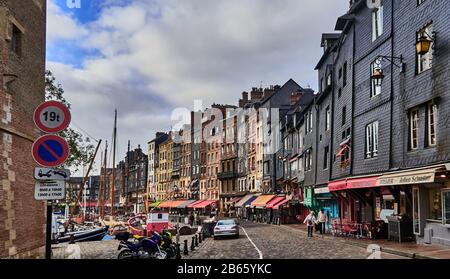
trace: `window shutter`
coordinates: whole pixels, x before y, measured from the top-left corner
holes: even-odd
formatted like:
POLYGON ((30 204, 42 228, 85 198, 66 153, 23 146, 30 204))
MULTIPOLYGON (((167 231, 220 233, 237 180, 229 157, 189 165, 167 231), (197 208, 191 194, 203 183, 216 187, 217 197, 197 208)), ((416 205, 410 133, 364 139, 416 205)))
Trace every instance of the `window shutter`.
POLYGON ((372 142, 372 135, 371 126, 370 124, 366 126, 366 157, 369 158, 371 157, 372 145, 371 140, 372 142))
POLYGON ((13 23, 9 21, 7 21, 6 28, 7 29, 6 32, 6 39, 8 42, 11 41, 13 34, 13 23))

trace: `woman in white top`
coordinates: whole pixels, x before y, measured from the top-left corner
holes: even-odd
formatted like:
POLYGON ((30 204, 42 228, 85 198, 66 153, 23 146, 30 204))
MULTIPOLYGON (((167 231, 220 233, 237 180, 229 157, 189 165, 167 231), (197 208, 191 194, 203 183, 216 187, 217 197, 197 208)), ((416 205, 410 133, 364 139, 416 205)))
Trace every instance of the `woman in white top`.
POLYGON ((308 237, 313 237, 314 226, 317 222, 314 212, 315 211, 311 211, 307 217, 305 219, 303 223, 306 223, 308 228, 308 237))

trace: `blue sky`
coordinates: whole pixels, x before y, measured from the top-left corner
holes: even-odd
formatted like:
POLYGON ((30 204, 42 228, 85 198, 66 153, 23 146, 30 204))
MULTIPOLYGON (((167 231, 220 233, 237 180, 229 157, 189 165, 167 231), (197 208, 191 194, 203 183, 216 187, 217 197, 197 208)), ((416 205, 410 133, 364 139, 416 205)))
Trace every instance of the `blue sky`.
POLYGON ((119 110, 119 154, 124 154, 128 139, 135 148, 139 144, 146 150, 146 145, 157 131, 166 131, 175 124, 171 119, 172 111, 176 108, 192 109, 194 100, 201 100, 205 107, 213 103, 236 104, 241 93, 261 84, 265 86, 281 84, 292 78, 302 86, 317 89, 317 74, 314 69, 322 54, 320 43, 321 34, 333 32, 337 17, 345 13, 348 6, 348 1, 324 0, 126 0, 81 0, 81 9, 69 9, 65 0, 48 0, 47 65, 64 88, 66 97, 72 104, 73 122, 97 139, 111 139, 112 123, 114 108, 119 110))

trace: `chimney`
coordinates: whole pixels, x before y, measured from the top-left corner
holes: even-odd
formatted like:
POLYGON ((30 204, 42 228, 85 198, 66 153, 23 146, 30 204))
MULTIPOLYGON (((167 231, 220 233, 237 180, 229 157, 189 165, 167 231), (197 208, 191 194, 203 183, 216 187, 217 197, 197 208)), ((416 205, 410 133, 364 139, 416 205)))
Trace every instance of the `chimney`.
POLYGON ((303 94, 303 93, 298 91, 296 92, 291 93, 290 100, 290 105, 292 106, 296 104, 301 98, 303 94))
POLYGON ((259 89, 255 87, 253 88, 252 89, 252 90, 250 94, 252 95, 250 96, 252 101, 255 100, 260 100, 263 96, 263 90, 261 89, 259 89))

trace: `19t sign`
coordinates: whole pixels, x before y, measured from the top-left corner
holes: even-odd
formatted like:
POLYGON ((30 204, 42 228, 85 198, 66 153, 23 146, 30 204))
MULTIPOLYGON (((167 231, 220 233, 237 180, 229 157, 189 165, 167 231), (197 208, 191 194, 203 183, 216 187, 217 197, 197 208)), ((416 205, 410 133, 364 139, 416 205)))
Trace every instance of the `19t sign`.
POLYGON ((34 115, 34 120, 37 127, 42 131, 48 133, 57 133, 62 131, 67 128, 71 120, 71 115, 69 109, 63 104, 59 102, 55 101, 49 101, 43 103, 36 108, 34 115))

